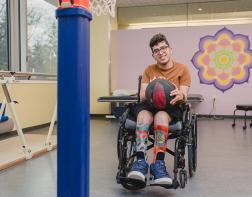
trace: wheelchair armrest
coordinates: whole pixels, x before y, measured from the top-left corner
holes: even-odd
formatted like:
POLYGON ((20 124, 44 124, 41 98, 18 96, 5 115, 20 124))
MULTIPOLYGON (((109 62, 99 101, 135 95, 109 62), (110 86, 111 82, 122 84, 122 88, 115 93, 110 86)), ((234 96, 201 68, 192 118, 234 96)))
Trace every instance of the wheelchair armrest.
POLYGON ((190 110, 191 106, 191 104, 187 102, 183 102, 185 103, 182 103, 179 105, 180 107, 183 111, 190 110))
POLYGON ((169 127, 169 131, 174 132, 172 131, 182 130, 182 121, 178 121, 173 124, 170 124, 169 127))
POLYGON ((127 118, 125 122, 125 128, 131 130, 135 130, 136 128, 136 122, 127 118))

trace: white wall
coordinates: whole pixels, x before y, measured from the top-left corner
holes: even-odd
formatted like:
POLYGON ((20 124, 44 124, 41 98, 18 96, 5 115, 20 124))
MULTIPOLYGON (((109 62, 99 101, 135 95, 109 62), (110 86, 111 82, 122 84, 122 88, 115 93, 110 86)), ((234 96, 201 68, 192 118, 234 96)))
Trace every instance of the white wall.
MULTIPOLYGON (((53 114, 54 107, 56 103, 56 98, 57 94, 56 87, 57 86, 55 82, 42 82, 40 83, 22 83, 14 84, 9 86, 9 91, 13 100, 19 102, 15 106, 18 117, 22 128, 25 128, 39 125, 49 123, 53 114)), ((0 89, 0 100, 3 101, 3 91, 1 86, 0 89)), ((7 110, 6 112, 8 116, 12 117, 9 110, 7 105, 7 110)))
POLYGON ((93 16, 93 20, 91 21, 90 44, 91 45, 90 52, 91 55, 90 60, 90 110, 91 114, 110 114, 110 103, 101 103, 97 102, 97 99, 102 96, 108 96, 110 93, 110 16, 93 16))

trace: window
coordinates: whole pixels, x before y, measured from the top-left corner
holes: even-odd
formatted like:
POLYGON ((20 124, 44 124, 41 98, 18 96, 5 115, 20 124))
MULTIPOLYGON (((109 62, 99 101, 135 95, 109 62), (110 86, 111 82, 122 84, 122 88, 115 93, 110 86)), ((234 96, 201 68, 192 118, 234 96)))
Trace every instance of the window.
POLYGON ((28 55, 28 61, 27 70, 28 72, 51 73, 53 74, 57 72, 57 56, 56 58, 57 50, 57 25, 56 21, 55 14, 56 7, 43 0, 27 0, 27 35, 28 51, 27 49, 28 55))
POLYGON ((0 0, 0 70, 8 70, 8 29, 7 12, 7 4, 6 0, 0 0))

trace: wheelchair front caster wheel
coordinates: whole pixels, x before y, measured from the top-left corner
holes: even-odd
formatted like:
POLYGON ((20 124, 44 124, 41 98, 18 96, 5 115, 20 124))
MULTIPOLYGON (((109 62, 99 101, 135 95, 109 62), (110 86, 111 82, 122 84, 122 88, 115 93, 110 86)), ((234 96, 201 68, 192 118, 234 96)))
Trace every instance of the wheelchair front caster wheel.
POLYGON ((234 124, 233 122, 232 127, 235 127, 235 123, 234 124))
POLYGON ((248 127, 245 126, 243 126, 243 130, 244 130, 248 127))
POLYGON ((121 184, 121 178, 126 176, 125 173, 121 172, 123 171, 118 171, 116 176, 116 180, 118 184, 121 184))
POLYGON ((132 190, 137 190, 142 189, 146 187, 146 180, 144 181, 139 180, 135 179, 132 179, 127 177, 123 177, 122 179, 121 177, 121 184, 125 189, 132 190))
POLYGON ((185 184, 187 183, 187 174, 186 170, 180 170, 179 174, 180 186, 181 188, 185 188, 185 184))

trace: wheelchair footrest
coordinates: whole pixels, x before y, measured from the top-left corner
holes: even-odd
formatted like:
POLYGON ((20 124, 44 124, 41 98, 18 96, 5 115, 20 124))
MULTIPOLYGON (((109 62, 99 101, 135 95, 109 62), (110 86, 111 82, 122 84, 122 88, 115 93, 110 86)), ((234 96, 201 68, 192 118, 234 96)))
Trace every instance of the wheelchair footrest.
POLYGON ((173 181, 173 183, 171 184, 150 184, 150 186, 158 186, 163 187, 167 189, 176 189, 180 186, 179 185, 178 181, 173 181))
POLYGON ((142 189, 146 187, 146 181, 144 182, 140 180, 130 178, 126 177, 117 177, 118 182, 124 186, 126 188, 130 190, 135 190, 142 189))

